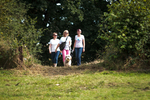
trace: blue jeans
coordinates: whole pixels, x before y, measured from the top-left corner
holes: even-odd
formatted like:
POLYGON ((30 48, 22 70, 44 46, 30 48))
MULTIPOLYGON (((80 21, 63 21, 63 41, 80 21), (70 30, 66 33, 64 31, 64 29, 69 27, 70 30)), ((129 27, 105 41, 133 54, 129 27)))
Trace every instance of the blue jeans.
POLYGON ((77 62, 78 67, 80 64, 81 66, 81 56, 83 49, 84 48, 75 48, 75 54, 77 62))
POLYGON ((55 52, 57 53, 53 52, 51 53, 52 61, 52 62, 57 64, 58 60, 58 58, 60 51, 55 52))

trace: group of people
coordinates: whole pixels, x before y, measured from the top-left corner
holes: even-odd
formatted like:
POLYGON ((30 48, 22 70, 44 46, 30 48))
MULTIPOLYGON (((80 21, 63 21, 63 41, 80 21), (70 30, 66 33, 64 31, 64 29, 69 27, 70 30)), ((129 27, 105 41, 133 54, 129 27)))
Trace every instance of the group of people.
MULTIPOLYGON (((61 52, 63 57, 63 64, 65 64, 65 59, 66 55, 70 55, 71 50, 70 50, 72 43, 71 37, 69 36, 69 32, 68 30, 64 30, 63 35, 60 39, 61 40, 57 39, 57 34, 55 31, 53 34, 53 39, 51 39, 49 45, 50 43, 49 48, 49 52, 51 55, 54 68, 55 67, 57 67, 58 59, 58 57, 60 53, 61 52), (61 43, 65 42, 66 40, 66 43, 65 48, 61 51, 60 50, 59 46, 60 46, 61 43)), ((84 35, 81 35, 82 32, 81 29, 77 29, 77 35, 75 35, 75 39, 73 49, 74 52, 75 50, 75 55, 77 62, 78 67, 80 64, 81 66, 81 56, 82 52, 85 52, 85 40, 84 35)))

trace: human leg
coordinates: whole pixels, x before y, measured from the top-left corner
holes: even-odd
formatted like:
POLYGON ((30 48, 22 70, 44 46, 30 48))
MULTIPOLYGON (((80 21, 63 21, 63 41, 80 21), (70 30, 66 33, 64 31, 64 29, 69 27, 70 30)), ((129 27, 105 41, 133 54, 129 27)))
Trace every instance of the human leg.
POLYGON ((58 63, 58 57, 60 53, 60 51, 57 51, 56 56, 56 63, 58 63))
POLYGON ((78 67, 79 65, 79 61, 78 58, 79 60, 78 54, 79 48, 75 48, 75 55, 78 67))
POLYGON ((57 51, 55 54, 55 63, 56 65, 54 66, 57 66, 58 60, 58 58, 60 51, 57 51))
POLYGON ((52 52, 51 55, 52 61, 54 64, 55 52, 52 52))
POLYGON ((80 66, 81 64, 81 57, 83 49, 84 48, 79 48, 78 53, 78 60, 80 66))
POLYGON ((55 52, 52 52, 51 55, 53 65, 55 63, 54 58, 55 60, 55 52))
POLYGON ((70 55, 70 50, 66 50, 66 55, 70 55))
POLYGON ((53 59, 54 57, 53 64, 54 62, 54 67, 56 67, 57 66, 58 58, 60 51, 56 51, 58 52, 55 52, 54 56, 53 59))
POLYGON ((65 62, 66 52, 66 50, 64 48, 62 52, 63 58, 63 64, 65 62))

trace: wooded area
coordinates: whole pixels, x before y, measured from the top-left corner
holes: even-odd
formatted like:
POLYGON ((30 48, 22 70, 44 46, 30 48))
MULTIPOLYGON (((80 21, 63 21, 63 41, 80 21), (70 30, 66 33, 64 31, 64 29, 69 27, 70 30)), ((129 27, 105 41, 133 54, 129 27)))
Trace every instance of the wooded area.
POLYGON ((92 61, 98 58, 105 59, 105 64, 110 64, 121 62, 124 64, 128 62, 132 65, 138 62, 143 63, 149 64, 150 52, 150 14, 150 1, 146 0, 120 0, 116 1, 106 0, 1 0, 0 5, 0 67, 6 68, 7 66, 12 65, 15 67, 16 63, 19 64, 18 60, 25 60, 24 62, 28 65, 33 62, 36 63, 40 63, 44 65, 51 65, 51 58, 49 53, 47 44, 52 37, 52 33, 55 32, 59 33, 59 38, 61 37, 63 32, 65 29, 69 30, 70 35, 73 41, 76 34, 76 30, 79 28, 82 29, 82 33, 85 37, 86 43, 86 52, 82 56, 82 61, 87 62, 92 61))

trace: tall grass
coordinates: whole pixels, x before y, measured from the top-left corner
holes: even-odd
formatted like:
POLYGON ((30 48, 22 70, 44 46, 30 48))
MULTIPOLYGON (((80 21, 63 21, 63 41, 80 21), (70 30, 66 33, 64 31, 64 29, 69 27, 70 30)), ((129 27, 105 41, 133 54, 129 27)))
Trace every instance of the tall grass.
POLYGON ((108 47, 106 45, 105 52, 102 53, 102 55, 100 55, 101 59, 105 60, 104 61, 102 64, 102 66, 110 70, 122 70, 137 69, 145 69, 149 68, 150 63, 150 59, 148 58, 142 57, 144 58, 139 58, 138 56, 128 55, 125 53, 121 52, 116 48, 112 45, 108 47))
POLYGON ((17 63, 17 53, 16 55, 14 51, 10 46, 9 41, 5 41, 1 39, 0 40, 0 67, 3 68, 9 68, 16 67, 17 66, 16 61, 17 63))
POLYGON ((19 53, 17 45, 16 47, 11 47, 11 42, 8 40, 4 40, 0 39, 0 68, 6 69, 11 68, 20 67, 18 66, 23 67, 29 67, 33 65, 35 63, 40 63, 40 61, 36 59, 36 58, 32 56, 33 55, 29 53, 28 48, 27 48, 23 46, 23 54, 22 52, 23 57, 23 61, 21 61, 19 57, 20 51, 19 53))

